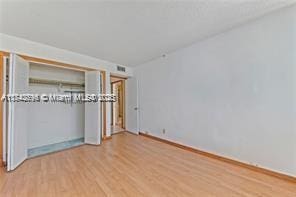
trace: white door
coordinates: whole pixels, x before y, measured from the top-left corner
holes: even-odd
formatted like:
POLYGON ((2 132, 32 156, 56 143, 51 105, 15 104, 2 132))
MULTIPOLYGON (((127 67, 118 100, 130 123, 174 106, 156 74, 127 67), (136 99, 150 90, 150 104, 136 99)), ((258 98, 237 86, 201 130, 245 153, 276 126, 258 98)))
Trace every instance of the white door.
MULTIPOLYGON (((85 143, 90 144, 97 145, 101 143, 101 121, 102 123, 101 116, 101 106, 100 102, 86 102, 85 105, 85 143)), ((99 84, 101 83, 100 76, 100 72, 98 71, 87 71, 85 74, 85 94, 93 94, 97 95, 100 94, 101 85, 99 84)))
MULTIPOLYGON (((8 171, 13 170, 21 164, 27 157, 27 141, 28 129, 27 125, 28 109, 28 104, 24 102, 8 102, 8 132, 7 169, 8 171)), ((29 63, 20 57, 14 54, 10 54, 9 77, 9 94, 28 94, 29 78, 29 63)))
POLYGON ((140 130, 139 125, 139 110, 138 91, 138 81, 137 79, 133 77, 134 78, 128 78, 126 82, 126 128, 127 130, 136 134, 138 134, 140 130))

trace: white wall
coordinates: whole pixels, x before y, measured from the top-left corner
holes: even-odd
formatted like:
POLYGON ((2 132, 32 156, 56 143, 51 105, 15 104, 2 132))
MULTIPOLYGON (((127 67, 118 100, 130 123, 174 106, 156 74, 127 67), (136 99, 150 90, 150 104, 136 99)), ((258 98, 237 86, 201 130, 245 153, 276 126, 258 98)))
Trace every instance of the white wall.
POLYGON ((296 7, 294 6, 271 14, 225 33, 216 36, 170 54, 166 57, 157 59, 138 66, 134 70, 134 74, 139 80, 140 90, 139 94, 140 104, 140 115, 141 131, 147 131, 153 135, 210 152, 276 171, 296 176, 296 142, 295 117, 296 41, 296 7), (166 134, 162 133, 162 128, 166 128, 166 134))
MULTIPOLYGON (((84 104, 76 104, 52 103, 41 103, 37 102, 35 103, 30 103, 29 106, 28 131, 28 148, 40 147, 41 146, 70 140, 84 137, 84 104)), ((31 64, 30 69, 30 77, 37 78, 55 80, 60 80, 73 82, 84 83, 84 72, 81 72, 64 69, 45 66, 44 65, 40 66, 31 64)), ((63 87, 59 90, 57 86, 50 85, 30 84, 29 89, 30 93, 39 94, 48 93, 63 94, 63 91, 71 88, 67 87, 63 87)))
POLYGON ((118 72, 116 69, 117 64, 103 60, 80 54, 62 49, 57 48, 47 45, 20 38, 0 33, 0 51, 11 52, 24 55, 28 55, 34 57, 42 58, 70 64, 78 65, 82 67, 92 68, 102 70, 108 71, 114 74, 125 76, 132 76, 132 68, 126 67, 126 73, 118 72))

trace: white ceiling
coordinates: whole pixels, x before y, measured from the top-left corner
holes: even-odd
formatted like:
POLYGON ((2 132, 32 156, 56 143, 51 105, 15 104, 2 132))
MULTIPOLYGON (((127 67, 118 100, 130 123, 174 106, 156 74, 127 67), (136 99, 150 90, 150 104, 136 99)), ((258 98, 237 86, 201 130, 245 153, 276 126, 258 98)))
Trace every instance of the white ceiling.
POLYGON ((0 1, 0 32, 38 42, 61 48, 128 66, 134 66, 195 42, 215 34, 222 32, 237 25, 265 14, 276 9, 293 4, 296 0, 200 0, 190 1, 186 0, 172 1, 167 0, 149 1, 138 1, 134 0, 124 1, 115 0, 111 1, 79 1, 37 0, 17 1, 13 0, 0 1))

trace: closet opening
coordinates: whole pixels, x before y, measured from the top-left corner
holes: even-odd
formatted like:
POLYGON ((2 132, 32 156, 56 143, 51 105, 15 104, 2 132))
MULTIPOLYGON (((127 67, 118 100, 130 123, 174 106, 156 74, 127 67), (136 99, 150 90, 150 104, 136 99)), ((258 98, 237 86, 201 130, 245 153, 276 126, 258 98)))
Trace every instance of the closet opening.
POLYGON ((29 61, 26 56, 21 56, 12 53, 8 56, 3 57, 3 61, 1 67, 2 86, 1 91, 4 96, 1 108, 2 122, 2 159, 7 171, 13 170, 22 164, 26 159, 78 146, 84 144, 101 145, 102 136, 102 116, 101 103, 99 99, 86 99, 96 97, 102 93, 102 72, 98 70, 88 69, 80 69, 75 66, 73 68, 69 66, 65 67, 49 63, 37 62, 29 61), (89 97, 86 95, 94 95, 94 97, 89 97))
POLYGON ((84 103, 76 101, 74 97, 84 94, 85 90, 85 72, 74 70, 36 63, 29 62, 29 88, 28 93, 42 95, 42 94, 51 95, 66 95, 68 99, 63 102, 32 102, 28 104, 28 158, 37 156, 73 147, 84 144, 85 112, 85 107, 84 103))

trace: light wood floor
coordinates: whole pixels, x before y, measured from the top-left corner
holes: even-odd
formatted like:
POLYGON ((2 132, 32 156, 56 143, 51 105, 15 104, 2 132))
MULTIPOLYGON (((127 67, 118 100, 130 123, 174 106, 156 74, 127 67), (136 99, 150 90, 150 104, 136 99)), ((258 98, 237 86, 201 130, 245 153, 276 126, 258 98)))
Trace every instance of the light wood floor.
POLYGON ((11 173, 1 171, 0 178, 0 196, 27 196, 31 197, 38 196, 42 197, 51 196, 147 196, 223 196, 291 196, 296 197, 296 184, 294 183, 285 181, 256 172, 193 153, 159 142, 147 138, 126 133, 114 135, 111 140, 104 141, 101 146, 94 146, 86 145, 52 154, 28 160, 21 166, 11 173))

